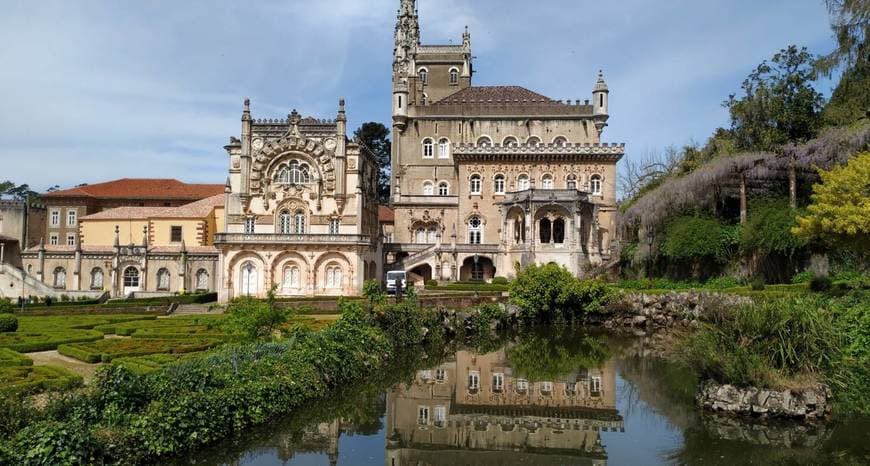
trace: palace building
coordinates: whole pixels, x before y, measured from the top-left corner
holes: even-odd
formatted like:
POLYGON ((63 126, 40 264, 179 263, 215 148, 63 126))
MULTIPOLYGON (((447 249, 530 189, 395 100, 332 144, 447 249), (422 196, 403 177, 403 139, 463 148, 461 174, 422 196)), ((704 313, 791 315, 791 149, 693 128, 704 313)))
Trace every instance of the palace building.
POLYGON ((388 269, 409 271, 413 280, 486 280, 498 276, 512 277, 515 265, 558 263, 580 277, 611 259, 616 207, 616 163, 624 154, 624 144, 601 143, 601 135, 607 124, 609 91, 601 72, 593 86, 591 100, 558 101, 518 86, 473 86, 471 37, 467 29, 458 45, 426 45, 421 43, 419 20, 414 0, 401 0, 395 35, 393 82, 392 206, 395 212, 393 241, 384 245, 388 269))
POLYGON ((335 121, 304 118, 294 110, 286 119, 252 119, 249 103, 246 99, 242 119, 241 138, 232 138, 226 148, 229 159, 229 176, 226 187, 226 229, 216 236, 215 243, 221 253, 221 280, 219 291, 221 302, 240 296, 264 296, 274 287, 278 296, 359 295, 365 280, 379 278, 380 260, 377 191, 377 163, 368 149, 347 137, 345 105, 341 99, 335 121))

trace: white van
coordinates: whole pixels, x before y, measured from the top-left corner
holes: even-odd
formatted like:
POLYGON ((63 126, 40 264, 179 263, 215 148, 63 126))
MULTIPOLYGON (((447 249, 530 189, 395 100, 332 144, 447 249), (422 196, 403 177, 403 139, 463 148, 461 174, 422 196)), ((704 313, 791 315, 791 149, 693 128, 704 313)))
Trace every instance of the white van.
POLYGON ((394 294, 396 291, 396 285, 399 281, 402 290, 407 290, 407 275, 405 271, 388 271, 386 277, 386 289, 388 293, 394 294))

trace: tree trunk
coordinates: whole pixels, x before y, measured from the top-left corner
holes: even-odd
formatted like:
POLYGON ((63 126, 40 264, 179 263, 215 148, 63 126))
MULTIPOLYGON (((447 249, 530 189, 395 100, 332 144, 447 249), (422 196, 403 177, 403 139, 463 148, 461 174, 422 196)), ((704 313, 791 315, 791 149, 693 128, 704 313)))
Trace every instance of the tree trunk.
POLYGON ((747 220, 747 202, 746 185, 746 181, 745 174, 741 173, 740 176, 740 224, 745 224, 747 220))
POLYGON ((795 163, 793 159, 790 161, 788 173, 789 185, 789 203, 792 210, 796 209, 796 193, 797 187, 796 172, 795 163))

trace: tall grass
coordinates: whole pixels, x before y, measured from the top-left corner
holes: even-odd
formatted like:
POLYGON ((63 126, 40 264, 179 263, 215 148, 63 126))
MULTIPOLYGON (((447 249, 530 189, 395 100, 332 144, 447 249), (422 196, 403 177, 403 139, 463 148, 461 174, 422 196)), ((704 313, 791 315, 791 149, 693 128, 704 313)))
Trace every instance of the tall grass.
POLYGON ((815 379, 823 378, 834 362, 840 359, 843 337, 836 324, 834 313, 827 308, 822 297, 793 297, 774 300, 764 300, 756 304, 744 306, 718 316, 715 320, 687 338, 681 348, 681 353, 686 362, 703 377, 742 386, 754 386, 770 388, 782 388, 808 376, 815 379))

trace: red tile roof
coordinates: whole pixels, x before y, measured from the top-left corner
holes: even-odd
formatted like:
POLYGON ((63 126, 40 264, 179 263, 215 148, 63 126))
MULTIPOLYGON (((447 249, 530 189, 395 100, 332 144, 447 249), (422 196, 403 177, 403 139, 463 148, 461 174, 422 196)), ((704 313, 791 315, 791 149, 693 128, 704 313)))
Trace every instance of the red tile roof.
POLYGON ((395 218, 395 213, 393 209, 387 206, 380 205, 378 209, 378 215, 380 223, 393 223, 395 218))
POLYGON ((112 181, 82 186, 43 194, 42 198, 86 197, 108 199, 178 199, 195 201, 223 193, 226 186, 219 184, 189 184, 173 179, 135 179, 126 178, 112 181))
POLYGON ((463 89, 436 102, 433 104, 450 104, 474 102, 486 102, 490 101, 495 102, 518 101, 522 102, 524 100, 529 101, 534 100, 540 102, 555 102, 550 98, 524 88, 519 86, 476 86, 463 89))
POLYGON ((147 219, 151 218, 162 219, 174 218, 199 219, 207 217, 215 208, 224 206, 225 202, 225 194, 219 194, 201 200, 177 207, 121 207, 110 209, 82 217, 81 220, 104 220, 127 219, 147 219))

